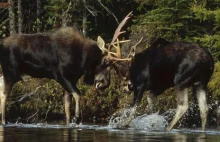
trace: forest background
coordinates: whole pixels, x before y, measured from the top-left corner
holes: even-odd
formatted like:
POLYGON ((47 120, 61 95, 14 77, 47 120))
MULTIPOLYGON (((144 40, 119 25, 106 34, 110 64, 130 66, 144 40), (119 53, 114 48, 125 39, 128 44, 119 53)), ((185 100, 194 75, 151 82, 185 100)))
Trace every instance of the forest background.
MULTIPOLYGON (((0 0, 0 2, 6 2, 13 3, 13 6, 5 7, 0 7, 0 39, 4 38, 15 33, 34 33, 51 32, 63 26, 71 26, 76 28, 86 37, 96 40, 97 36, 102 36, 107 42, 111 40, 115 30, 122 19, 131 11, 133 11, 133 17, 127 24, 125 28, 128 32, 120 38, 131 39, 131 42, 121 47, 125 57, 132 45, 144 36, 144 41, 136 48, 139 52, 147 48, 158 38, 164 38, 170 41, 184 41, 196 43, 204 47, 210 51, 215 60, 215 70, 209 85, 209 91, 208 102, 211 109, 210 115, 215 115, 213 107, 217 105, 220 97, 220 9, 220 0, 0 0)), ((61 120, 64 122, 65 118, 63 102, 63 95, 64 91, 61 86, 52 80, 42 79, 31 79, 30 81, 17 83, 14 87, 7 102, 7 119, 11 122, 19 122, 32 123, 57 121, 61 120)), ((102 92, 95 90, 94 87, 86 86, 80 79, 78 86, 81 91, 82 96, 81 100, 82 110, 82 114, 84 121, 93 120, 99 121, 100 120, 106 121, 116 110, 129 106, 132 99, 133 94, 124 93, 121 88, 121 81, 113 70, 112 75, 111 84, 109 88, 102 92)), ((158 97, 156 101, 155 110, 162 113, 169 109, 176 109, 176 98, 174 89, 171 88, 158 97)), ((147 103, 145 94, 140 112, 144 114, 147 103)), ((188 120, 200 123, 199 117, 188 117, 188 120)), ((210 119, 208 123, 215 123, 217 119, 210 119)), ((195 102, 190 96, 192 106, 195 102)))

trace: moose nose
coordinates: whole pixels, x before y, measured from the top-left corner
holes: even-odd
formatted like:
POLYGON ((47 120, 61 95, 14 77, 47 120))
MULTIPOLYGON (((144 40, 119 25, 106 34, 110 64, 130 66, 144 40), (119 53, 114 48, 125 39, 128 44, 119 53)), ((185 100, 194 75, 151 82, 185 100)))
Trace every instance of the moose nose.
POLYGON ((98 80, 94 80, 94 84, 97 89, 98 80))
POLYGON ((131 92, 133 89, 133 85, 130 80, 128 83, 128 88, 131 92))
POLYGON ((104 81, 104 79, 97 79, 94 81, 96 89, 99 89, 104 81))

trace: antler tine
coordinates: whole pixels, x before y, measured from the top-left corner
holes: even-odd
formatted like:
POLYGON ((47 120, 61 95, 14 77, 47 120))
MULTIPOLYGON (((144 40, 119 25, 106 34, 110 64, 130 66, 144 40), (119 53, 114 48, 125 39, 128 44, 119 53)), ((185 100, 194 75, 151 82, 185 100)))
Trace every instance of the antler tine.
POLYGON ((119 58, 121 58, 121 52, 119 40, 117 37, 117 45, 116 47, 114 43, 113 45, 116 49, 116 53, 115 56, 119 58))
POLYGON ((141 43, 144 37, 142 37, 135 45, 134 44, 130 50, 130 52, 127 57, 128 59, 130 56, 134 56, 135 54, 136 46, 141 43))
POLYGON ((125 31, 121 31, 122 28, 125 24, 129 18, 132 18, 129 16, 132 16, 132 10, 122 21, 119 25, 115 32, 112 40, 110 44, 111 46, 113 44, 120 34, 125 33, 125 31))
MULTIPOLYGON (((120 42, 118 43, 123 43, 131 41, 129 40, 122 40, 124 41, 118 41, 120 42)), ((112 45, 113 45, 117 43, 119 42, 114 42, 112 45)))
POLYGON ((135 47, 139 44, 140 44, 144 37, 140 37, 142 38, 134 45, 135 47))

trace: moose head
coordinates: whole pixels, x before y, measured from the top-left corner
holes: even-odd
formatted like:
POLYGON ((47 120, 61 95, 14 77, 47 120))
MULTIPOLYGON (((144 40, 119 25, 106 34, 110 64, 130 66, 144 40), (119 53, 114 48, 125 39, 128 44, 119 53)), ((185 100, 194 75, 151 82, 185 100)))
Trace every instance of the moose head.
POLYGON ((116 68, 115 64, 120 62, 129 61, 132 59, 130 58, 122 58, 120 44, 126 42, 131 41, 129 40, 125 40, 119 41, 118 37, 123 33, 125 33, 125 31, 121 31, 122 28, 125 24, 132 14, 132 12, 130 12, 122 21, 119 25, 115 32, 112 40, 110 44, 106 44, 104 40, 99 36, 97 40, 97 43, 102 52, 102 53, 104 56, 101 61, 100 65, 98 66, 97 67, 95 71, 95 83, 96 89, 104 89, 108 87, 110 83, 110 71, 112 68, 116 69, 116 73, 118 69, 116 68))

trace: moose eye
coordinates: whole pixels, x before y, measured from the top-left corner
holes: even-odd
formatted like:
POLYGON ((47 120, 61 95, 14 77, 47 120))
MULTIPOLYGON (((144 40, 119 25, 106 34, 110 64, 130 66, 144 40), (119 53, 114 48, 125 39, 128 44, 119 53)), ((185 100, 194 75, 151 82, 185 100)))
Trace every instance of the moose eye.
POLYGON ((106 59, 104 59, 104 65, 108 65, 109 63, 110 62, 106 59))

